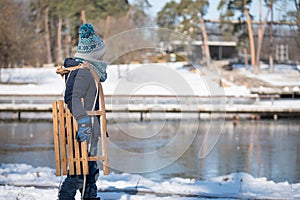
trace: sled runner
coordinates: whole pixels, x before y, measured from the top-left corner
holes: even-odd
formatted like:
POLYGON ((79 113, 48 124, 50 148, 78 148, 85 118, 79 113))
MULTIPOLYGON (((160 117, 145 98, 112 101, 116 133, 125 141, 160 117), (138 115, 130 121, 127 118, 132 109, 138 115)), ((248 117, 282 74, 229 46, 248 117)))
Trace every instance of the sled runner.
MULTIPOLYGON (((70 111, 67 107, 63 100, 60 100, 52 102, 53 126, 54 142, 54 146, 56 165, 56 176, 67 175, 88 175, 88 161, 102 161, 103 165, 103 171, 105 176, 109 173, 108 160, 107 145, 106 122, 106 116, 104 98, 103 90, 100 81, 97 81, 98 85, 99 97, 99 110, 93 111, 87 111, 87 114, 92 117, 95 116, 100 116, 101 150, 101 156, 89 156, 88 153, 87 141, 81 142, 81 143, 76 140, 76 134, 78 129, 76 119, 72 115, 70 111)), ((67 69, 58 68, 57 73, 62 75, 70 72, 72 69, 68 71, 67 69)), ((94 77, 95 78, 94 74, 92 73, 94 77)))

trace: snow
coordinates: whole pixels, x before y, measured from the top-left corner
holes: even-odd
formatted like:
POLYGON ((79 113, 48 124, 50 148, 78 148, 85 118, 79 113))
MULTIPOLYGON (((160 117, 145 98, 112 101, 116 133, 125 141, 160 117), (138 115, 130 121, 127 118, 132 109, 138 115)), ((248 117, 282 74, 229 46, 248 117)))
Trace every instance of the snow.
POLYGON ((279 68, 279 70, 276 70, 274 73, 270 73, 267 71, 262 71, 258 74, 256 75, 248 71, 243 68, 238 70, 239 72, 240 73, 246 75, 247 77, 259 79, 264 81, 274 86, 282 87, 285 86, 293 86, 297 89, 300 85, 299 77, 300 77, 299 71, 290 69, 282 70, 278 65, 277 69, 279 68))
MULTIPOLYGON (((112 173, 106 176, 101 175, 96 183, 99 190, 98 196, 103 197, 100 199, 152 199, 178 199, 182 200, 205 199, 209 198, 214 199, 300 199, 300 183, 291 184, 287 182, 276 183, 263 177, 254 177, 246 173, 240 172, 213 178, 206 180, 184 179, 179 177, 175 177, 167 180, 161 180, 146 178, 140 175, 130 174, 125 173, 121 174, 112 173)), ((251 96, 250 90, 243 86, 237 86, 231 83, 227 82, 228 87, 222 88, 220 91, 218 74, 203 70, 192 71, 182 68, 183 63, 164 63, 166 64, 128 65, 110 65, 108 68, 108 79, 103 84, 105 94, 111 94, 176 95, 192 95, 205 96, 216 95, 239 96, 251 96)), ((63 181, 64 177, 56 177, 54 168, 40 167, 35 168, 29 165, 23 164, 7 164, 1 163, 0 172, 0 200, 20 199, 29 200, 37 199, 41 200, 56 199, 59 185, 63 181)), ((20 69, 1 69, 1 75, 2 81, 15 84, 0 84, 0 94, 46 94, 61 95, 64 90, 64 81, 60 76, 55 74, 56 68, 24 68, 20 69)), ((286 85, 291 86, 296 90, 300 83, 299 75, 293 72, 288 81, 282 79, 281 74, 260 74, 258 78, 269 82, 276 86, 286 85)), ((279 105, 288 107, 293 103, 289 101, 282 101, 280 102, 275 102, 273 106, 279 105)), ((254 76, 242 70, 240 72, 250 76, 254 76)), ((80 199, 80 195, 78 192, 75 199, 80 199)))
POLYGON ((12 83, 16 83, 12 85, 10 84, 0 84, 0 94, 11 94, 61 94, 63 90, 64 83, 62 78, 55 74, 55 68, 14 68, 12 69, 2 69, 1 72, 2 82, 12 83))
MULTIPOLYGON (((205 180, 186 179, 177 177, 166 180, 149 179, 139 175, 125 173, 121 174, 112 173, 106 176, 100 175, 97 181, 98 195, 104 199, 167 199, 203 199, 208 198, 225 200, 226 199, 300 199, 300 184, 290 184, 287 182, 276 183, 265 178, 255 178, 249 174, 240 172, 205 180)), ((55 170, 45 167, 41 167, 35 168, 29 165, 23 164, 1 164, 0 173, 0 199, 19 199, 32 200, 37 199, 42 200, 55 199, 57 195, 59 186, 64 177, 55 177, 55 170)), ((77 192, 76 199, 80 199, 80 194, 77 192)))
MULTIPOLYGON (((108 79, 102 84, 106 95, 119 94, 154 95, 186 95, 209 96, 219 95, 232 96, 253 96, 248 88, 244 86, 238 86, 226 80, 221 79, 227 86, 222 88, 218 86, 221 78, 217 69, 207 70, 203 68, 192 70, 182 67, 185 63, 179 62, 177 63, 159 63, 120 65, 109 65, 107 71, 108 75, 108 79)), ((0 94, 52 94, 59 95, 63 93, 64 89, 64 82, 62 78, 55 73, 56 68, 47 67, 49 68, 25 68, 1 69, 1 78, 3 82, 12 83, 16 84, 0 84, 0 94)), ((259 75, 255 75, 250 71, 245 70, 244 68, 236 69, 239 73, 249 77, 260 79, 276 87, 291 87, 294 92, 300 91, 300 75, 297 70, 287 69, 285 71, 278 66, 273 74, 262 71, 259 75)), ((261 90, 270 90, 270 88, 258 88, 261 90)))
MULTIPOLYGON (((224 89, 219 94, 217 91, 219 78, 215 72, 214 77, 209 79, 205 76, 201 74, 200 70, 191 71, 182 67, 184 63, 152 63, 150 64, 113 65, 110 65, 107 70, 108 78, 102 85, 106 95, 117 94, 155 95, 194 95, 203 96, 224 95, 224 89)), ((63 93, 64 89, 64 82, 62 78, 55 73, 56 68, 17 68, 13 69, 1 69, 1 77, 3 82, 12 83, 15 84, 0 84, 0 94, 52 94, 59 95, 63 93)), ((250 94, 250 92, 246 87, 233 86, 225 89, 225 94, 232 95, 246 96, 250 94)))

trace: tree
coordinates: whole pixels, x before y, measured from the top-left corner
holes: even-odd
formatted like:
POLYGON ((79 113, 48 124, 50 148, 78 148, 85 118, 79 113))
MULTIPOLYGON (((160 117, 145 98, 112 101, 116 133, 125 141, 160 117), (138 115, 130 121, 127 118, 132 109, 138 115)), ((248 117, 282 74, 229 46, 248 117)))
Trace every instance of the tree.
POLYGON ((191 36, 192 37, 198 37, 199 28, 201 31, 203 44, 203 48, 205 57, 205 63, 208 67, 210 64, 210 53, 208 43, 208 39, 204 19, 205 14, 206 16, 208 5, 209 7, 209 1, 207 0, 196 1, 192 0, 181 0, 179 3, 172 1, 166 4, 163 8, 158 14, 157 18, 157 22, 160 27, 171 28, 175 30, 191 36))
MULTIPOLYGON (((120 0, 116 1, 110 0, 104 0, 100 1, 94 0, 89 1, 81 0, 52 0, 46 3, 48 9, 49 15, 48 25, 45 30, 46 34, 50 38, 46 44, 51 44, 55 48, 50 47, 52 51, 56 51, 55 58, 56 62, 60 64, 63 62, 64 53, 69 56, 70 47, 69 47, 73 37, 77 41, 78 34, 78 30, 81 24, 88 22, 97 25, 97 21, 102 18, 106 18, 108 19, 112 16, 116 16, 121 15, 127 11, 128 4, 128 0, 120 0), (66 45, 62 44, 65 40, 66 45)), ((32 0, 35 1, 40 1, 38 0, 32 0)))
POLYGON ((273 59, 274 61, 273 56, 274 49, 273 46, 274 46, 273 41, 273 3, 270 7, 271 13, 271 18, 269 30, 269 40, 270 44, 269 51, 269 59, 270 71, 272 72, 274 71, 273 62, 274 64, 273 59))
POLYGON ((84 0, 67 0, 70 2, 69 5, 70 15, 71 21, 73 21, 71 29, 75 32, 77 37, 77 32, 79 27, 82 23, 87 22, 94 23, 95 26, 98 26, 99 22, 101 22, 105 19, 106 26, 100 30, 104 30, 100 35, 106 38, 110 35, 111 28, 110 24, 113 17, 117 18, 124 17, 129 9, 129 5, 128 0, 92 0, 88 1, 84 0), (81 20, 78 21, 79 16, 81 20))
POLYGON ((49 1, 47 0, 30 0, 29 9, 30 7, 32 17, 31 21, 35 26, 34 31, 35 29, 35 36, 36 38, 41 37, 42 39, 39 43, 35 44, 37 45, 35 49, 40 49, 40 54, 44 55, 42 56, 34 56, 37 60, 36 65, 40 65, 40 63, 52 63, 51 41, 51 37, 49 27, 50 22, 49 19, 50 18, 49 11, 49 1), (40 44, 44 46, 44 48, 40 48, 40 44))
MULTIPOLYGON (((275 4, 277 0, 264 0, 265 4, 268 8, 267 15, 266 13, 265 20, 263 22, 262 26, 259 27, 258 32, 257 53, 256 51, 256 66, 259 67, 260 65, 260 57, 263 40, 264 35, 267 23, 268 18, 270 13, 271 13, 273 9, 273 5, 275 4)), ((270 68, 272 71, 273 65, 273 60, 272 53, 273 51, 272 47, 272 43, 271 41, 270 50, 270 68)), ((271 30, 271 27, 270 28, 271 30)))
POLYGON ((179 16, 183 17, 183 20, 181 24, 183 24, 183 29, 192 33, 192 34, 196 32, 197 33, 199 28, 200 28, 202 37, 204 54, 205 56, 205 60, 206 66, 209 66, 211 61, 210 54, 210 52, 208 44, 208 39, 206 31, 206 28, 204 20, 204 16, 206 15, 209 4, 208 0, 195 1, 191 0, 181 0, 181 1, 178 6, 179 16))
POLYGON ((44 16, 45 22, 44 20, 45 32, 46 47, 47 55, 47 62, 48 64, 52 63, 51 45, 51 41, 49 27, 49 6, 46 6, 44 10, 44 16))
POLYGON ((54 20, 57 28, 56 37, 56 61, 58 64, 62 64, 63 62, 63 43, 62 45, 63 40, 62 31, 63 27, 63 23, 64 23, 63 19, 68 19, 69 15, 69 13, 65 11, 68 10, 69 6, 68 1, 66 0, 51 0, 49 3, 50 8, 51 12, 51 16, 52 20, 54 20))
POLYGON ((148 10, 151 6, 151 5, 148 0, 134 0, 132 6, 131 18, 133 23, 134 23, 135 27, 141 28, 142 27, 146 25, 150 20, 147 14, 146 15, 147 8, 148 10))
POLYGON ((178 4, 173 0, 165 4, 161 11, 160 10, 157 14, 157 22, 158 26, 174 30, 176 26, 178 26, 180 22, 179 21, 179 13, 177 12, 177 8, 178 4))
POLYGON ((249 8, 247 6, 248 3, 251 3, 251 1, 247 0, 243 0, 243 10, 246 17, 246 21, 248 29, 248 34, 250 46, 250 50, 251 60, 252 70, 253 68, 254 73, 258 73, 258 70, 256 65, 255 54, 255 45, 253 33, 251 19, 249 12, 249 8))
POLYGON ((25 64, 40 66, 44 63, 51 63, 54 61, 61 63, 65 55, 71 56, 71 46, 77 45, 78 33, 78 29, 83 22, 93 23, 100 36, 104 35, 101 28, 103 20, 107 19, 107 31, 105 37, 132 27, 132 22, 137 23, 141 23, 135 26, 143 26, 142 21, 147 22, 146 12, 143 12, 149 4, 147 0, 137 0, 136 10, 132 9, 132 12, 128 12, 130 7, 128 0, 91 0, 87 1, 83 0, 13 0, 0 0, 0 67, 8 67, 21 66, 25 64), (135 16, 143 16, 139 18, 135 18, 135 16), (141 13, 135 15, 134 12, 141 13), (127 16, 126 21, 124 18, 127 16))
POLYGON ((23 64, 28 64, 27 60, 30 60, 31 55, 35 49, 32 48, 34 43, 38 38, 34 38, 34 34, 32 24, 30 23, 29 12, 28 8, 23 2, 19 2, 8 0, 1 0, 0 3, 0 58, 0 67, 10 67, 19 66, 23 64))
MULTIPOLYGON (((225 7, 225 13, 221 13, 220 19, 224 19, 228 18, 231 19, 237 11, 238 12, 240 13, 239 17, 238 17, 240 21, 246 21, 248 37, 249 42, 251 59, 251 63, 254 73, 258 73, 258 70, 256 65, 255 48, 254 37, 252 27, 252 17, 249 12, 249 7, 251 4, 252 0, 221 0, 218 6, 219 10, 223 8, 224 9, 225 7)), ((237 24, 240 25, 244 25, 242 24, 237 24)))
POLYGON ((297 45, 298 49, 300 49, 300 0, 293 0, 294 4, 296 10, 295 11, 291 11, 287 12, 288 17, 296 24, 297 28, 297 38, 296 36, 295 41, 297 45))

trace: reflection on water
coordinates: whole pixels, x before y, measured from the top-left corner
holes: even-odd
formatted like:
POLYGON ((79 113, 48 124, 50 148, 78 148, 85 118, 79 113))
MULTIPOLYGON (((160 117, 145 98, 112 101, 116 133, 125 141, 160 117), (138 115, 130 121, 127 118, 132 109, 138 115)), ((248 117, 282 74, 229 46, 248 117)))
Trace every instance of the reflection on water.
MULTIPOLYGON (((144 174, 146 176, 150 176, 158 178, 168 178, 177 176, 190 178, 203 179, 240 171, 247 172, 256 177, 266 177, 275 181, 279 181, 300 182, 300 132, 299 120, 286 121, 282 120, 277 121, 240 121, 235 127, 231 121, 225 122, 221 135, 216 145, 210 153, 204 159, 199 159, 199 152, 201 145, 205 148, 210 145, 208 139, 207 143, 202 144, 204 137, 208 129, 214 129, 214 122, 202 121, 196 123, 193 121, 182 121, 146 122, 115 124, 108 124, 108 130, 110 134, 110 152, 114 155, 109 158, 113 163, 117 161, 125 168, 130 168, 135 165, 139 165, 142 167, 173 157, 176 161, 172 164, 164 168, 157 171, 144 174), (147 157, 139 162, 131 162, 131 158, 125 158, 120 155, 113 153, 115 148, 123 149, 129 152, 146 153, 156 151, 165 147, 175 138, 176 134, 183 145, 179 145, 175 153, 173 148, 157 155, 157 160, 147 160, 147 157), (194 133, 198 133, 194 137, 191 146, 186 138, 190 138, 194 133), (183 155, 177 159, 178 154, 177 150, 182 151, 183 155), (188 144, 190 146, 187 150, 181 147, 188 144)), ((45 122, 34 122, 30 123, 0 123, 0 159, 1 163, 26 163, 35 166, 46 166, 55 168, 54 151, 52 133, 52 124, 45 122)), ((214 135, 214 130, 209 132, 214 135)))
POLYGON ((52 123, 0 123, 0 159, 1 163, 24 163, 31 164, 35 166, 48 166, 55 167, 54 158, 53 135, 52 130, 52 123))

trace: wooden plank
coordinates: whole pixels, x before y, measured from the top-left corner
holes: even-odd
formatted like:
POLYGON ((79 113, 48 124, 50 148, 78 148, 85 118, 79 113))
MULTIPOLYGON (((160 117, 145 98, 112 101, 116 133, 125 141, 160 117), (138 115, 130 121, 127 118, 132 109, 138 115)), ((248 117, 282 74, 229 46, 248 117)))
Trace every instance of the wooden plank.
POLYGON ((88 159, 88 152, 87 145, 87 141, 83 141, 85 142, 81 142, 81 147, 82 161, 83 173, 84 175, 88 175, 89 174, 88 159))
POLYGON ((60 143, 61 161, 63 175, 66 175, 67 173, 67 165, 66 148, 66 144, 65 127, 65 117, 64 104, 63 100, 59 100, 58 102, 59 118, 59 127, 60 143))
POLYGON ((86 67, 89 68, 92 75, 95 81, 97 81, 98 85, 99 99, 99 108, 101 113, 100 118, 100 130, 101 134, 102 152, 102 156, 104 157, 103 166, 104 175, 106 175, 109 173, 108 160, 107 148, 106 135, 106 117, 105 108, 104 95, 102 85, 100 81, 98 76, 93 69, 89 64, 87 64, 82 67, 86 67))
POLYGON ((98 161, 103 160, 106 158, 103 156, 90 156, 92 157, 88 157, 88 161, 98 161))
POLYGON ((73 135, 72 118, 72 114, 71 114, 69 109, 67 107, 66 109, 66 119, 67 133, 68 151, 68 156, 69 168, 69 172, 72 176, 73 175, 75 174, 74 159, 74 152, 73 135))
POLYGON ((79 175, 81 174, 81 169, 80 158, 80 154, 79 143, 76 139, 76 135, 78 128, 77 122, 75 118, 73 116, 73 140, 75 153, 74 158, 75 156, 76 170, 76 174, 79 175))
POLYGON ((103 115, 106 113, 100 110, 96 110, 98 111, 87 111, 87 114, 90 116, 98 116, 103 115))
POLYGON ((102 156, 104 157, 103 164, 103 171, 104 175, 110 174, 109 173, 108 154, 107 149, 107 137, 106 133, 107 131, 106 126, 106 121, 105 104, 103 90, 102 86, 100 81, 98 82, 99 98, 99 108, 103 113, 100 117, 100 126, 102 149, 102 156))
POLYGON ((55 101, 53 102, 52 103, 52 109, 53 121, 53 125, 54 143, 55 160, 56 164, 56 176, 61 176, 61 163, 60 158, 59 141, 59 132, 58 121, 58 117, 57 102, 55 101))
MULTIPOLYGON (((106 108, 106 113, 112 113, 112 112, 116 113, 120 112, 121 113, 160 113, 197 113, 222 113, 227 112, 225 113, 258 114, 266 114, 264 113, 273 114, 284 115, 297 116, 297 118, 300 113, 300 106, 285 107, 280 105, 276 105, 275 99, 272 106, 268 105, 256 105, 252 104, 246 105, 239 104, 231 105, 226 104, 226 105, 219 107, 216 105, 209 104, 205 105, 203 104, 196 107, 185 108, 181 108, 176 105, 172 105, 158 108, 158 109, 150 107, 145 106, 145 107, 122 105, 107 105, 110 106, 106 108)), ((51 104, 46 106, 38 104, 35 105, 31 104, 26 105, 24 104, 21 105, 17 104, 0 104, 0 112, 34 112, 32 113, 41 112, 52 112, 51 104)))

